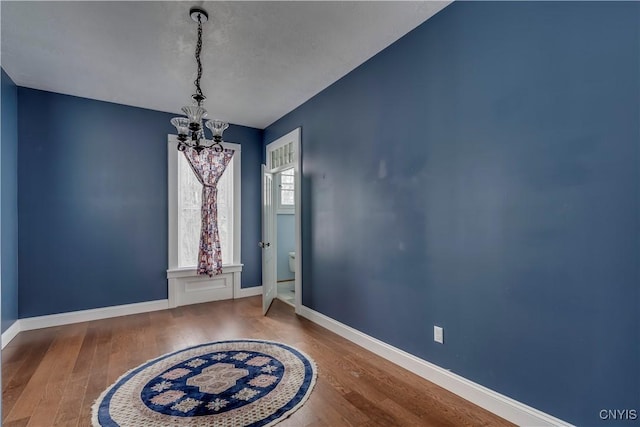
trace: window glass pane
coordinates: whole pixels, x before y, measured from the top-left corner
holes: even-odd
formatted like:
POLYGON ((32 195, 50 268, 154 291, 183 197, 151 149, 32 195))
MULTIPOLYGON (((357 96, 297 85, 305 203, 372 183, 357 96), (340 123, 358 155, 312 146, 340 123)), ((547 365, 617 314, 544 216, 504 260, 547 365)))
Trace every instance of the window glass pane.
POLYGON ((280 179, 280 206, 293 206, 295 202, 294 201, 294 193, 295 195, 294 186, 294 169, 290 168, 281 172, 280 179))
POLYGON ((218 183, 217 205, 218 215, 218 228, 221 245, 221 249, 222 261, 224 265, 232 264, 233 258, 233 168, 233 159, 225 170, 218 183))
POLYGON ((183 155, 179 153, 178 202, 178 263, 179 267, 191 267, 197 264, 198 245, 200 229, 201 186, 183 155), (194 246, 192 241, 196 241, 194 246))
POLYGON ((281 193, 281 204, 284 205, 294 205, 294 191, 284 190, 281 193))

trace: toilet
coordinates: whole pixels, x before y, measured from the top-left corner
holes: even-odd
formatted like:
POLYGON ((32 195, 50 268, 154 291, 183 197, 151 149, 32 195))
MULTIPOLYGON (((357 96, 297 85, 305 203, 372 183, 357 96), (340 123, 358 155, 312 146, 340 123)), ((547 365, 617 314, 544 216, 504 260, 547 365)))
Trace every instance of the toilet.
POLYGON ((288 253, 289 257, 289 268, 291 272, 295 272, 295 252, 290 252, 288 253))

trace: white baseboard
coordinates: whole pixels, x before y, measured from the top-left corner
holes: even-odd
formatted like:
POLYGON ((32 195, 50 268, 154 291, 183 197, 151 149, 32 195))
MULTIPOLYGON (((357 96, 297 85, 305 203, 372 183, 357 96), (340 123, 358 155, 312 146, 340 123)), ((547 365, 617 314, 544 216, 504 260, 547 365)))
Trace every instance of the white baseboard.
MULTIPOLYGON (((299 306, 296 313, 382 357, 450 391, 479 406, 520 426, 571 426, 571 424, 487 388, 363 333, 305 306, 299 306)), ((152 301, 49 315, 19 319, 1 335, 3 349, 19 332, 30 330, 147 312, 168 309, 169 305, 168 300, 152 301)), ((235 297, 241 298, 262 294, 262 286, 248 288, 242 288, 235 297)))
MULTIPOLYGON (((20 331, 25 331, 44 328, 109 318, 155 311, 169 309, 169 299, 114 306, 49 315, 26 318, 16 320, 1 336, 1 344, 3 349, 20 331)), ((244 298, 262 294, 262 286, 257 286, 248 288, 240 288, 234 297, 237 298, 244 298)))
POLYGON ((236 294, 235 292, 234 298, 242 298, 254 296, 263 294, 262 293, 262 286, 254 286, 256 287, 242 288, 238 288, 236 294))
POLYGON ((489 411, 520 426, 571 426, 571 424, 487 388, 449 371, 363 333, 309 308, 301 305, 298 314, 374 353, 432 382, 489 411))
POLYGON ((3 349, 10 341, 14 339, 21 330, 20 320, 18 319, 2 334, 1 339, 1 348, 3 349))
POLYGON ((90 321, 141 313, 162 310, 168 308, 168 300, 151 301, 99 308, 41 316, 20 319, 20 331, 24 331, 90 321))

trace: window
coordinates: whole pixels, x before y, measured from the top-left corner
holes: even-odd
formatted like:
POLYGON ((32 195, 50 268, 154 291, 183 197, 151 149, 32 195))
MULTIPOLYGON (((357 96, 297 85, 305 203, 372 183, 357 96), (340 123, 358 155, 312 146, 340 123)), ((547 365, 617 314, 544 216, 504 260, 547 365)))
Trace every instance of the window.
MULTIPOLYGON (((196 269, 197 263, 201 223, 200 211, 201 207, 202 186, 197 179, 184 155, 176 150, 177 141, 174 136, 170 134, 168 147, 169 215, 169 269, 196 269)), ((224 143, 224 147, 235 150, 234 155, 218 183, 218 226, 221 243, 223 266, 240 265, 240 176, 241 154, 240 145, 224 143)))
MULTIPOLYGON (((179 154, 178 159, 178 268, 193 267, 197 265, 201 224, 201 216, 202 186, 196 177, 184 155, 179 154)), ((223 265, 232 264, 233 256, 233 241, 232 237, 233 227, 233 161, 231 161, 220 179, 218 183, 217 207, 218 211, 218 228, 221 246, 223 265)))
POLYGON ((280 213, 293 213, 295 204, 295 195, 294 172, 294 168, 290 168, 282 171, 279 175, 278 211, 280 213))
POLYGON ((272 148, 271 154, 269 159, 270 161, 268 165, 269 169, 279 168, 286 166, 295 162, 294 146, 292 142, 287 142, 272 148))

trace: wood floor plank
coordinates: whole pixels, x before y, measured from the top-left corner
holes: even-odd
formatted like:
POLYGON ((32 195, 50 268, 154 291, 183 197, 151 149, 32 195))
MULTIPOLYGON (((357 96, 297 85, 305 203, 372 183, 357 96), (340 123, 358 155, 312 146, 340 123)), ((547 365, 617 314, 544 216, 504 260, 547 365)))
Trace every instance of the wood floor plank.
POLYGON ((23 418, 23 419, 7 422, 3 422, 2 425, 4 427, 26 427, 29 423, 30 419, 28 418, 23 418))
POLYGON ((96 349, 96 344, 98 337, 98 333, 96 327, 89 327, 87 330, 82 342, 72 373, 75 377, 90 376, 91 362, 94 356, 96 349))
POLYGON ((127 371, 151 359, 189 346, 220 340, 248 338, 280 341, 298 348, 315 360, 318 370, 317 383, 307 403, 280 424, 284 427, 355 426, 506 426, 511 424, 484 410, 293 313, 293 308, 277 299, 266 317, 262 315, 260 297, 247 298, 180 307, 173 309, 21 333, 3 350, 3 427, 90 426, 91 406, 101 393, 127 371))
POLYGON ((354 426, 360 425, 365 422, 369 421, 369 416, 351 403, 342 394, 336 393, 335 389, 326 381, 320 379, 317 383, 314 389, 314 394, 316 394, 314 401, 318 401, 318 413, 321 420, 327 425, 354 426))
POLYGON ((64 394, 67 382, 68 381, 64 381, 48 382, 44 387, 44 391, 38 404, 34 409, 33 413, 29 419, 29 423, 27 425, 30 427, 36 427, 50 424, 58 410, 64 394))
POLYGON ((400 426, 401 424, 399 419, 393 414, 387 411, 382 407, 374 402, 371 401, 361 394, 354 391, 345 394, 345 398, 354 406, 364 413, 368 414, 370 420, 381 426, 400 426))
POLYGON ((90 425, 91 407, 100 394, 109 384, 107 380, 107 370, 109 355, 109 351, 112 334, 111 330, 103 327, 97 324, 95 328, 88 328, 96 333, 95 348, 90 364, 90 373, 83 398, 79 419, 79 425, 90 425))
POLYGON ((86 379, 81 378, 67 383, 64 395, 63 395, 52 425, 57 426, 72 427, 78 424, 83 398, 86 391, 86 379))
MULTIPOLYGON (((17 416, 11 416, 16 406, 22 404, 25 400, 28 402, 38 401, 34 398, 33 394, 38 392, 37 388, 30 392, 27 388, 36 373, 47 374, 47 369, 42 369, 42 363, 46 366, 51 365, 50 360, 45 357, 56 335, 52 335, 48 337, 44 336, 40 340, 28 341, 25 345, 30 347, 23 352, 27 355, 24 362, 17 372, 7 374, 13 378, 7 383, 3 383, 3 420, 9 421, 16 421, 22 418, 28 418, 30 413, 23 417, 17 416)), ((35 333, 29 335, 40 336, 40 334, 35 333)))
POLYGON ((2 364, 7 374, 2 377, 2 382, 10 383, 17 372, 19 372, 20 368, 23 364, 25 360, 19 360, 12 362, 5 362, 2 364))
POLYGON ((50 422, 51 416, 56 412, 77 357, 86 328, 86 324, 76 324, 60 330, 47 352, 43 361, 30 379, 19 400, 6 418, 10 421, 30 417, 29 425, 38 426, 50 422))

